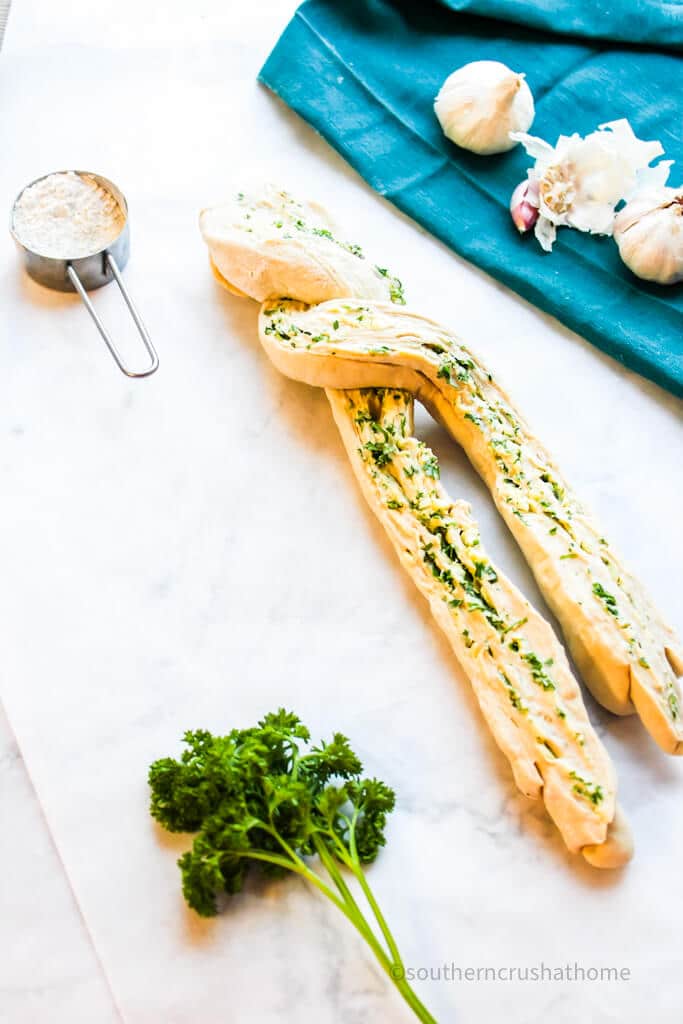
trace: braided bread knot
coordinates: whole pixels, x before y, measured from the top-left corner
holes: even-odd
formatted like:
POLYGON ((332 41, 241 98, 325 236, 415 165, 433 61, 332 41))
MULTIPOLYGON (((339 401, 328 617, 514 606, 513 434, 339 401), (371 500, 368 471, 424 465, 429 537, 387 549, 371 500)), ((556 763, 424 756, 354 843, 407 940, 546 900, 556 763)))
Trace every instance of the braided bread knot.
POLYGON ((683 672, 681 649, 638 583, 628 573, 551 458, 487 368, 448 328, 405 307, 401 282, 387 268, 371 262, 357 245, 344 241, 324 208, 268 185, 253 193, 238 193, 228 204, 202 212, 200 224, 216 278, 234 293, 260 301, 259 338, 270 360, 287 376, 324 389, 362 492, 388 535, 402 564, 425 597, 469 679, 494 738, 510 762, 517 787, 528 796, 542 799, 568 847, 599 867, 618 867, 633 855, 628 826, 616 803, 616 776, 609 757, 591 724, 563 648, 552 629, 488 555, 468 503, 450 498, 441 483, 437 458, 413 433, 413 402, 417 397, 462 447, 485 482, 500 513, 521 548, 550 607, 560 624, 574 660, 597 700, 616 714, 638 713, 650 734, 667 753, 683 752, 678 676, 683 672))

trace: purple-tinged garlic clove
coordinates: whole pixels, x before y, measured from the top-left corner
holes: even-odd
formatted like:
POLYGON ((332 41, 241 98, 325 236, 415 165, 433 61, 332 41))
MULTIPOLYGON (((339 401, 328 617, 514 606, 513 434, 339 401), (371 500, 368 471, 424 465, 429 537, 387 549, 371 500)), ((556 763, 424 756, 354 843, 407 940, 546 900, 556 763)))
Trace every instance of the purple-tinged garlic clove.
POLYGON ((530 230, 535 225, 539 215, 538 202, 538 183, 525 178, 515 189, 512 194, 509 208, 513 222, 520 233, 524 233, 530 230))

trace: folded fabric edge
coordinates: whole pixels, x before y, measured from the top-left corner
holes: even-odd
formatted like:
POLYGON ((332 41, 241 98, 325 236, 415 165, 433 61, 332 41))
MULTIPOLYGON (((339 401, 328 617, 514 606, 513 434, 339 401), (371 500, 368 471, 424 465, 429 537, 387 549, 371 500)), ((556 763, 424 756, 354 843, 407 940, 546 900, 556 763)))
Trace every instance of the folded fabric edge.
POLYGON ((677 15, 677 3, 663 3, 658 13, 657 4, 649 0, 640 0, 629 10, 624 9, 625 5, 611 5, 602 9, 595 4, 596 25, 581 16, 580 6, 569 0, 548 4, 507 0, 435 0, 446 10, 455 15, 462 14, 492 19, 590 42, 604 42, 617 41, 635 46, 677 52, 683 48, 683 17, 665 16, 668 12, 677 15))

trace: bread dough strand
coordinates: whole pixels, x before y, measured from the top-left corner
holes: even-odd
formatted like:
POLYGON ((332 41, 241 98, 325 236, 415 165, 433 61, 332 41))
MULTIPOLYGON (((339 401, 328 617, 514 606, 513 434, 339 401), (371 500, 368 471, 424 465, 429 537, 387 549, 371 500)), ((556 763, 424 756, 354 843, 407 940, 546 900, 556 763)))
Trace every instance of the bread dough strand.
MULTIPOLYGON (((615 813, 616 778, 611 762, 589 721, 578 685, 553 630, 490 558, 482 544, 479 530, 467 502, 451 500, 440 481, 438 461, 431 450, 412 435, 412 396, 401 390, 328 390, 327 394, 347 453, 366 500, 385 529, 405 569, 429 603, 432 612, 468 676, 492 734, 511 765, 517 786, 527 797, 541 798, 571 851, 603 844, 615 813)), ((631 854, 630 838, 626 832, 620 844, 622 864, 631 854)))

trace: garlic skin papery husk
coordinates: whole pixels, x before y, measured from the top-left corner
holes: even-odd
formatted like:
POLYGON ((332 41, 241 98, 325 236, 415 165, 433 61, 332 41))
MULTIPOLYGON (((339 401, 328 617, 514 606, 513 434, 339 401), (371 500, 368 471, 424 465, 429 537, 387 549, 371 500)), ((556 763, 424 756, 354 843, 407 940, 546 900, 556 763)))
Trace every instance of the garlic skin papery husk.
POLYGON ((642 279, 665 285, 674 284, 683 280, 683 186, 677 189, 668 187, 638 192, 616 216, 613 233, 622 260, 631 271, 642 279))
POLYGON ((513 71, 504 64, 496 61, 483 60, 470 63, 453 72, 444 82, 435 100, 434 109, 445 135, 459 146, 478 154, 487 155, 504 152, 514 147, 517 141, 510 137, 510 132, 526 132, 533 122, 535 111, 533 97, 524 75, 513 71))
POLYGON ((611 235, 614 223, 616 206, 622 199, 628 199, 645 180, 662 186, 668 175, 671 162, 662 161, 653 168, 647 166, 664 151, 659 141, 644 141, 637 138, 626 118, 601 125, 599 129, 583 137, 577 134, 559 137, 554 147, 543 140, 523 133, 513 133, 536 163, 528 172, 529 181, 537 187, 539 216, 534 228, 535 236, 544 250, 551 251, 558 226, 567 226, 595 234, 611 235))

